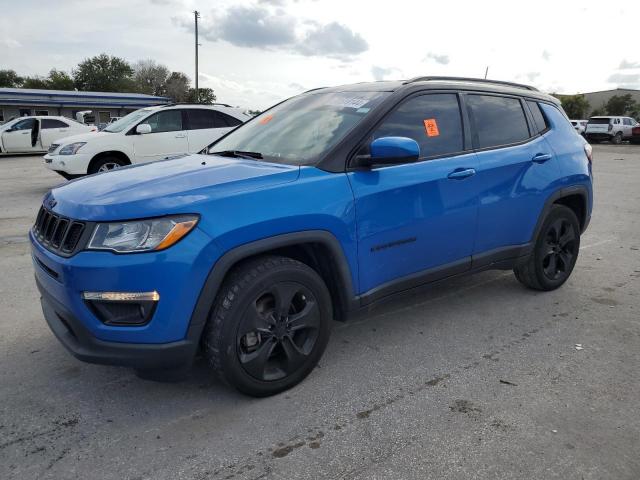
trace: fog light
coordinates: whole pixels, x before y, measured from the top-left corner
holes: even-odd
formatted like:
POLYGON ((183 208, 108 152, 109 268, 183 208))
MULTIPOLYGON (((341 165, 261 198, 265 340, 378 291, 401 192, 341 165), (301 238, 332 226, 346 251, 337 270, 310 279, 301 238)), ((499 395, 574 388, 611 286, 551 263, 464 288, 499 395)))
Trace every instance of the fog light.
POLYGON ((85 303, 101 322, 107 325, 134 326, 140 326, 150 322, 160 297, 157 291, 151 292, 83 292, 82 295, 85 303))

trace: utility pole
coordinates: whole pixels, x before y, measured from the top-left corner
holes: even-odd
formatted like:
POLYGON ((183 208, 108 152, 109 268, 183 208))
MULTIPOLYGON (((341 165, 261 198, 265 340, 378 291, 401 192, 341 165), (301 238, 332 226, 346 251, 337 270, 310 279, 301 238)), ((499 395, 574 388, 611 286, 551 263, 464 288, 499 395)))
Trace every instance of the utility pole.
POLYGON ((200 103, 199 102, 198 69, 198 45, 199 47, 198 38, 198 20, 200 17, 198 10, 194 11, 195 29, 195 97, 196 103, 200 103))
POLYGON ((488 74, 489 66, 487 66, 485 72, 484 80, 485 79, 487 79, 488 74))

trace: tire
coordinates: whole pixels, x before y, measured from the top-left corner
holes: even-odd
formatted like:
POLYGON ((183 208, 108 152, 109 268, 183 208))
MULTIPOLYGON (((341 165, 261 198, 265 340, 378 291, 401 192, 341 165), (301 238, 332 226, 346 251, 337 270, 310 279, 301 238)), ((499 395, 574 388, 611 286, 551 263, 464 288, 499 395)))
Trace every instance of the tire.
POLYGON ((618 145, 622 143, 623 137, 622 132, 618 132, 618 133, 614 135, 611 139, 611 143, 618 145))
POLYGON ((202 336, 203 350, 208 363, 222 380, 246 394, 258 397, 270 396, 290 388, 303 380, 316 366, 326 347, 330 334, 330 322, 333 317, 331 297, 323 280, 313 269, 294 259, 278 256, 262 256, 248 261, 236 267, 228 275, 220 290, 202 336))
POLYGON ((568 207, 555 204, 551 209, 544 221, 537 238, 532 252, 526 262, 513 268, 516 278, 523 284, 532 289, 546 291, 557 289, 566 282, 573 270, 579 253, 580 243, 580 225, 575 213, 568 207))
POLYGON ((88 174, 94 174, 99 172, 103 172, 122 167, 128 164, 119 157, 111 156, 105 156, 97 159, 92 160, 89 166, 88 170, 88 174))

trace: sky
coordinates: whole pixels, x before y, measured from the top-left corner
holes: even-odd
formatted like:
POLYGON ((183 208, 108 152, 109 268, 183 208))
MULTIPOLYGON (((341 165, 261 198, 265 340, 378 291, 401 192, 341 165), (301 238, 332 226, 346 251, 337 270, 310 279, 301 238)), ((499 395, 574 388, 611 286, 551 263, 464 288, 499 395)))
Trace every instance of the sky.
POLYGON ((395 0, 390 2, 347 0, 113 0, 0 0, 0 69, 13 69, 23 75, 45 75, 52 68, 69 71, 85 58, 105 52, 132 61, 151 58, 194 79, 193 10, 200 11, 200 86, 214 88, 218 101, 252 109, 261 109, 311 88, 377 80, 402 79, 423 75, 483 77, 488 66, 488 78, 526 83, 548 92, 575 93, 617 88, 640 88, 640 41, 637 37, 640 1, 610 2, 603 0, 546 0, 530 1, 466 0, 433 1, 395 0))

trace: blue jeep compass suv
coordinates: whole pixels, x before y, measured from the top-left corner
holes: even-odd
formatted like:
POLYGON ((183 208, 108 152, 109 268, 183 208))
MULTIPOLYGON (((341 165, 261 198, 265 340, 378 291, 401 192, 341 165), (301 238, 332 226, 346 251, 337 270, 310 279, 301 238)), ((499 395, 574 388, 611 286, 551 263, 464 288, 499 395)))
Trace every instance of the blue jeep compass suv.
POLYGON ((572 272, 579 252, 580 236, 589 223, 593 203, 591 148, 574 130, 556 99, 531 87, 503 82, 445 77, 421 77, 406 81, 365 83, 310 91, 282 102, 224 136, 202 153, 97 174, 54 189, 46 195, 30 235, 36 277, 45 318, 53 332, 70 352, 83 361, 133 367, 144 376, 156 378, 188 370, 196 354, 201 351, 213 371, 241 391, 258 397, 273 394, 299 383, 317 364, 328 342, 331 319, 341 320, 386 298, 449 277, 489 269, 513 269, 518 280, 531 289, 552 290, 563 284, 572 272))

